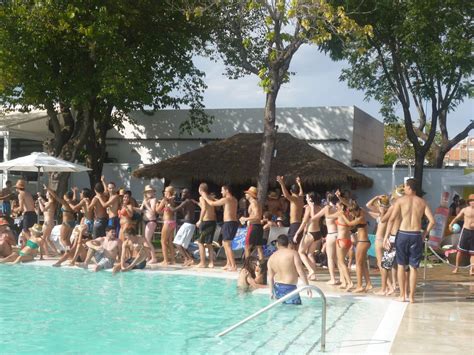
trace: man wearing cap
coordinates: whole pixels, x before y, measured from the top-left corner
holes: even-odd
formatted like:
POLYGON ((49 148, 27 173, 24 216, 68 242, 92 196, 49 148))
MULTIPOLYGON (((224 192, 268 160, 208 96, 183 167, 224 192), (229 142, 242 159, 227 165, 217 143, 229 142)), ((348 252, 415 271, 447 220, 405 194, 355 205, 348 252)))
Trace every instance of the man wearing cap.
POLYGON ((199 228, 200 234, 198 242, 200 258, 200 262, 196 267, 202 268, 206 267, 205 262, 205 248, 207 248, 209 253, 209 267, 213 269, 214 265, 215 254, 212 243, 216 227, 216 216, 215 207, 206 202, 202 194, 208 194, 208 185, 202 182, 199 186, 200 199, 199 197, 199 205, 201 209, 199 220, 195 226, 199 228))
POLYGON ((21 240, 20 242, 22 246, 30 236, 29 229, 31 227, 37 222, 38 218, 35 209, 34 201, 32 196, 29 192, 25 190, 26 185, 25 180, 21 179, 17 181, 15 186, 18 196, 19 205, 15 210, 16 213, 21 213, 23 217, 22 224, 22 232, 20 235, 21 240))
POLYGON ((251 254, 253 248, 256 247, 257 249, 259 260, 263 260, 264 256, 263 251, 264 240, 263 238, 264 232, 263 227, 261 223, 263 216, 263 212, 262 205, 258 202, 257 197, 257 187, 252 186, 246 191, 244 191, 246 199, 249 201, 248 217, 241 217, 240 219, 241 225, 247 223, 247 232, 245 244, 245 258, 249 258, 251 254))
POLYGON ((433 215, 427 203, 421 198, 416 195, 416 179, 408 179, 405 183, 404 190, 405 195, 396 200, 389 221, 387 229, 390 230, 395 222, 399 219, 400 224, 395 242, 396 254, 396 259, 398 266, 398 278, 400 289, 399 301, 406 302, 406 296, 405 269, 408 265, 410 269, 409 276, 409 299, 410 303, 414 303, 414 298, 416 287, 417 270, 421 261, 423 250, 423 240, 429 233, 435 223, 433 215), (421 225, 424 215, 428 219, 429 223, 423 234, 421 225))
POLYGON ((237 217, 238 200, 233 195, 230 186, 224 184, 221 189, 222 198, 218 200, 211 200, 206 192, 201 195, 209 205, 216 207, 222 205, 224 210, 223 215, 223 220, 222 231, 224 251, 225 251, 227 261, 223 269, 229 271, 236 271, 237 269, 231 245, 239 227, 239 223, 237 217))
POLYGON ((459 241, 458 248, 458 252, 456 258, 456 266, 452 273, 457 273, 458 271, 461 255, 466 254, 470 254, 470 275, 474 277, 474 194, 470 194, 468 200, 468 206, 462 209, 449 225, 451 231, 453 226, 458 220, 463 219, 464 223, 459 241))
POLYGON ((303 190, 301 185, 301 181, 299 177, 296 178, 296 185, 292 185, 289 192, 286 187, 283 176, 277 176, 277 181, 280 185, 282 190, 283 196, 289 201, 290 205, 290 225, 288 233, 288 236, 290 244, 290 248, 293 248, 293 244, 298 244, 298 240, 294 240, 294 238, 301 225, 303 215, 304 201, 304 195, 303 190))

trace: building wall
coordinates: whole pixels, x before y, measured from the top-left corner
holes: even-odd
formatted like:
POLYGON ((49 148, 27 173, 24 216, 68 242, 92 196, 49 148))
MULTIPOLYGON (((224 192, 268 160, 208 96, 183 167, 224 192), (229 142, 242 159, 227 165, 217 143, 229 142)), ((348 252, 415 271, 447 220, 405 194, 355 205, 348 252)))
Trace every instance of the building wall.
MULTIPOLYGON (((135 111, 131 115, 135 123, 126 122, 124 130, 120 131, 114 130, 109 133, 108 146, 109 156, 123 163, 122 157, 128 157, 128 162, 149 164, 195 149, 210 140, 227 138, 237 133, 255 133, 262 132, 264 109, 219 109, 205 110, 208 114, 216 118, 210 128, 210 132, 198 132, 193 135, 180 134, 179 130, 180 124, 188 118, 188 110, 161 110, 151 116, 135 111)), ((355 154, 363 164, 378 164, 383 162, 383 129, 378 131, 377 120, 357 109, 360 124, 375 128, 370 131, 359 128, 357 140, 361 142, 374 141, 379 142, 373 136, 379 133, 382 146, 358 144, 356 149, 364 148, 364 152, 360 154, 354 151, 353 141, 354 107, 316 107, 312 108, 277 108, 277 119, 278 131, 289 133, 298 138, 306 141, 330 156, 349 165, 355 154), (373 152, 378 149, 381 160, 377 161, 373 152)))
MULTIPOLYGON (((423 189, 426 193, 424 197, 432 209, 438 207, 442 193, 445 189, 451 193, 455 192, 462 196, 462 188, 458 187, 456 188, 444 187, 442 183, 442 179, 447 177, 464 176, 464 169, 438 169, 424 168, 423 189)), ((364 205, 372 198, 377 195, 386 194, 392 192, 392 168, 355 168, 355 170, 373 179, 374 183, 373 187, 368 189, 361 189, 354 191, 359 202, 364 205)), ((408 176, 408 168, 397 168, 395 172, 395 183, 400 184, 404 182, 404 177, 408 176)))
POLYGON ((376 165, 383 164, 384 152, 384 127, 383 123, 375 119, 371 116, 354 106, 354 124, 352 146, 352 162, 361 162, 362 164, 371 166, 376 165))

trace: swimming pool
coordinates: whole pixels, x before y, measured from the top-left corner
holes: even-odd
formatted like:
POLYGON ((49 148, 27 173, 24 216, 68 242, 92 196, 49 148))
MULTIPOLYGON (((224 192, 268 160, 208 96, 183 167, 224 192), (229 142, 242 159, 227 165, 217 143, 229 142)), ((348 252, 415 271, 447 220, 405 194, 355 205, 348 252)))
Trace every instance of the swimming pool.
MULTIPOLYGON (((316 353, 319 349, 321 304, 320 298, 303 299, 303 306, 279 306, 222 338, 214 338, 217 333, 271 302, 267 295, 241 294, 236 290, 236 280, 167 274, 152 272, 137 272, 115 275, 108 272, 94 273, 78 269, 67 268, 59 269, 29 265, 7 266, 1 265, 0 271, 0 348, 2 353, 28 352, 33 353, 113 353, 117 352, 177 354, 252 353, 262 354, 277 353, 316 353)), ((368 302, 351 298, 328 298, 327 351, 343 351, 345 342, 358 339, 357 330, 361 331, 361 340, 367 340, 375 331, 387 308, 387 302, 368 302)))

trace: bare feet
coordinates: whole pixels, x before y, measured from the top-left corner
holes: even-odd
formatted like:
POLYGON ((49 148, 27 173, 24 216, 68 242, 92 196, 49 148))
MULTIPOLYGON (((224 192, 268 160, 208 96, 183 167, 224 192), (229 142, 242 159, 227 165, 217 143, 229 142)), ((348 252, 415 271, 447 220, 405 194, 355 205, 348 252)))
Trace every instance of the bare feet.
POLYGON ((388 293, 384 290, 382 289, 376 292, 374 292, 375 295, 386 296, 387 294, 388 293))
POLYGON ((415 303, 415 301, 414 297, 410 297, 409 300, 409 301, 411 304, 415 303))
POLYGON ((237 270, 237 268, 235 267, 229 267, 227 270, 227 271, 232 272, 236 272, 237 270))
POLYGON ((373 289, 373 285, 372 284, 368 284, 367 286, 366 284, 365 290, 368 291, 373 289))
POLYGON ((456 274, 458 272, 458 268, 456 267, 455 267, 452 272, 454 274, 456 274))
POLYGON ((346 284, 342 284, 338 287, 341 289, 345 289, 347 285, 346 284))
POLYGON ((214 264, 213 263, 209 263, 208 267, 210 268, 214 268, 214 264))
POLYGON ((223 270, 227 270, 231 267, 229 265, 225 265, 222 269, 223 270))
POLYGON ((206 265, 201 263, 200 263, 194 267, 198 268, 206 268, 206 265))
POLYGON ((352 289, 353 287, 354 286, 352 282, 350 283, 349 283, 345 289, 345 291, 350 291, 351 287, 352 289))
POLYGON ((57 262, 58 263, 55 263, 51 266, 56 267, 60 267, 61 265, 61 264, 57 262))
POLYGON ((399 296, 397 299, 397 301, 402 302, 406 302, 406 298, 402 296, 399 296))
POLYGON ((161 261, 163 262, 158 263, 158 265, 163 266, 167 266, 170 264, 166 261, 161 261))
POLYGON ((361 293, 366 292, 366 289, 362 287, 357 287, 356 289, 351 292, 357 293, 361 293))
POLYGON ((87 269, 88 269, 88 265, 84 263, 79 263, 76 265, 82 268, 87 269))
POLYGON ((151 261, 147 263, 151 264, 158 264, 158 262, 155 258, 155 260, 149 260, 151 261))
POLYGON ((393 294, 395 291, 396 290, 392 287, 389 287, 386 295, 388 296, 393 294))
POLYGON ((326 284, 331 285, 337 285, 340 283, 335 280, 330 280, 326 282, 326 284))

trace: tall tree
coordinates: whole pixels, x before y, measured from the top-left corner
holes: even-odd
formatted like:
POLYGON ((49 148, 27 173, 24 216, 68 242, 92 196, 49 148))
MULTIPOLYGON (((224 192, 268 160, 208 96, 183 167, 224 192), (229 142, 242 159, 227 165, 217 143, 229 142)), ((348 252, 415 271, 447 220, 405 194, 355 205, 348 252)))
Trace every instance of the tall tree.
POLYGON ((213 35, 213 41, 226 66, 226 73, 231 78, 237 78, 249 74, 257 75, 260 79, 260 84, 266 95, 263 123, 263 140, 260 156, 260 166, 258 180, 258 200, 264 201, 268 187, 269 174, 276 136, 276 102, 282 84, 288 82, 290 75, 289 68, 293 57, 300 47, 305 44, 319 45, 333 38, 343 41, 349 34, 362 39, 371 32, 370 26, 360 27, 346 15, 342 7, 333 7, 323 0, 203 0, 188 6, 186 13, 188 17, 198 19, 209 15, 216 19, 213 35))
POLYGON ((347 11, 351 13, 357 11, 352 17, 360 24, 371 24, 373 28, 373 36, 362 42, 355 40, 352 47, 348 46, 340 52, 336 43, 328 47, 335 58, 342 53, 345 58, 349 60, 350 68, 343 71, 341 78, 347 81, 350 87, 364 90, 367 98, 373 98, 382 104, 382 113, 389 121, 394 118, 396 109, 400 106, 408 140, 413 146, 415 154, 415 177, 418 181, 420 192, 423 178, 423 167, 425 159, 434 141, 438 127, 441 133, 440 149, 437 159, 437 165, 441 165, 445 153, 455 144, 465 137, 473 127, 472 122, 460 133, 452 139, 448 139, 447 120, 448 114, 473 91, 470 79, 473 72, 474 59, 473 54, 473 4, 462 0, 405 1, 383 0, 370 0, 362 2, 355 0, 334 0, 335 5, 344 3, 347 11), (416 110, 417 118, 412 116, 416 110))
POLYGON ((100 0, 94 1, 72 0, 68 1, 50 0, 3 1, 0 10, 0 104, 10 109, 27 111, 33 109, 47 109, 49 126, 54 138, 45 143, 45 149, 52 154, 73 161, 82 153, 86 156, 87 165, 94 169, 90 176, 91 184, 99 180, 105 155, 106 133, 114 126, 119 128, 131 110, 153 110, 165 107, 177 108, 182 105, 190 106, 192 114, 185 127, 190 130, 206 126, 210 119, 202 112, 203 73, 195 68, 192 61, 193 52, 204 45, 202 24, 188 22, 182 12, 176 10, 166 2, 150 0, 100 0))

